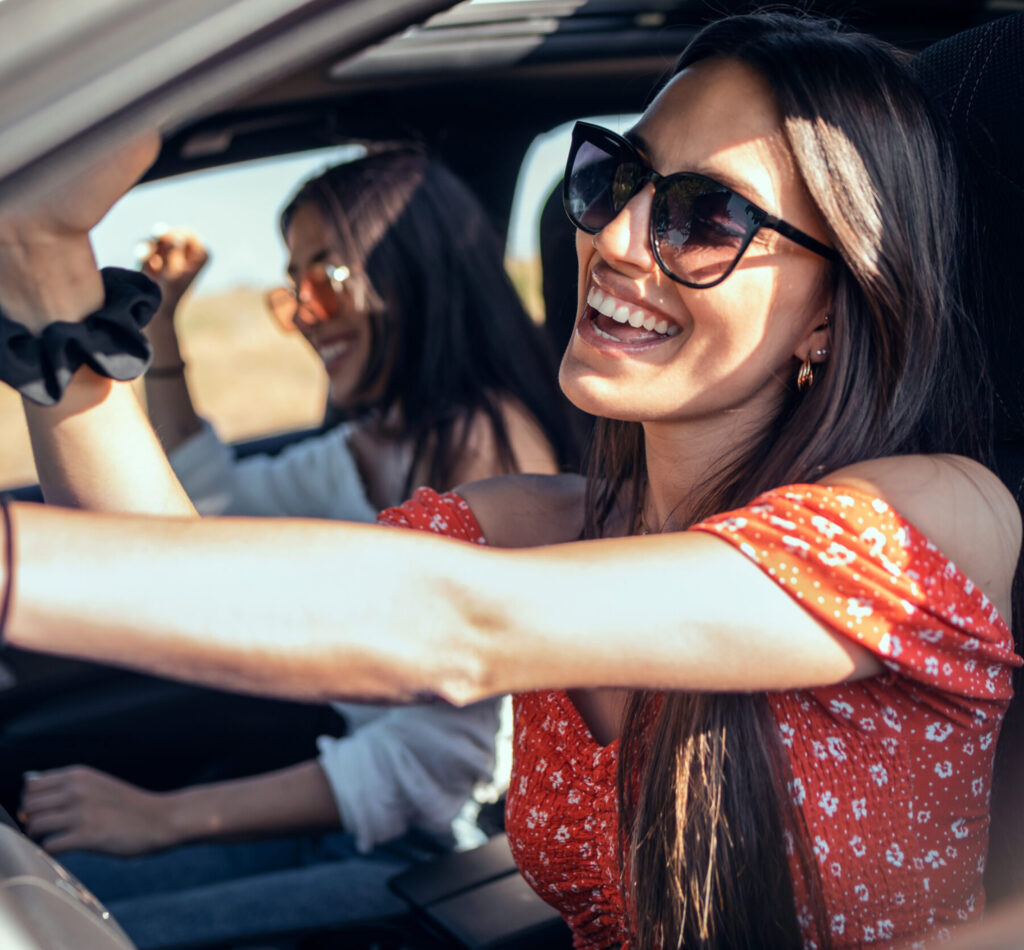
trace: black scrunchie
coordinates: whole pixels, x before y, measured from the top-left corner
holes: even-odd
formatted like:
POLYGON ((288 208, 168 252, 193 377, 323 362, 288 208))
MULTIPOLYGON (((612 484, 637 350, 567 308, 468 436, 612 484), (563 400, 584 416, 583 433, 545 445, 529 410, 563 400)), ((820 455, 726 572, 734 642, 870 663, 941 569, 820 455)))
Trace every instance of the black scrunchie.
POLYGON ((38 336, 0 312, 0 380, 11 386, 32 402, 46 406, 57 404, 76 370, 85 364, 98 374, 120 381, 134 379, 146 371, 152 356, 151 344, 141 332, 160 304, 161 294, 155 283, 139 272, 109 267, 101 271, 105 294, 104 307, 79 322, 53 322, 38 336))

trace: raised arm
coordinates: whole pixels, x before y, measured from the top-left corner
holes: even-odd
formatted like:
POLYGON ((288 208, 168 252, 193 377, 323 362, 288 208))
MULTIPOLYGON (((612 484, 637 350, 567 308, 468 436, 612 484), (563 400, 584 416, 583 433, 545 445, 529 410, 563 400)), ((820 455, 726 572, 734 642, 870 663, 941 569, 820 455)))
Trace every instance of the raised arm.
MULTIPOLYGON (((188 515, 195 511, 177 482, 129 385, 114 383, 84 367, 77 372, 58 406, 42 407, 26 401, 26 415, 43 493, 51 503, 108 510, 188 515)), ((87 234, 119 196, 142 174, 156 155, 160 139, 150 135, 109 156, 68 188, 26 212, 6 211, 0 219, 0 305, 8 317, 38 334, 52 321, 78 322, 103 305, 104 291, 87 234)))
POLYGON ((180 350, 175 321, 178 307, 184 295, 209 259, 207 250, 195 234, 187 230, 177 229, 153 237, 141 271, 156 283, 161 292, 161 303, 146 331, 153 348, 153 363, 145 377, 147 413, 165 451, 169 454, 185 441, 199 432, 202 424, 194 408, 185 372, 185 364, 180 350))

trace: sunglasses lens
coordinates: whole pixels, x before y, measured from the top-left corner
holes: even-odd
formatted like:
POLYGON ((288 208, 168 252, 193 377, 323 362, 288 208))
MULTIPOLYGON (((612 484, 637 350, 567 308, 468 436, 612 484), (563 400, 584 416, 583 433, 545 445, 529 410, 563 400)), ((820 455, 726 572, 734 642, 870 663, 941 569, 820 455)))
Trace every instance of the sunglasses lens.
POLYGON ((754 222, 749 212, 749 202, 730 190, 708 179, 690 175, 673 178, 659 184, 651 210, 657 253, 664 267, 674 276, 689 284, 704 285, 715 283, 729 273, 745 247, 754 222))
POLYGON ((338 293, 333 285, 327 272, 323 266, 316 266, 305 273, 300 281, 299 288, 299 317, 308 322, 325 322, 337 315, 340 306, 338 293))
POLYGON ((617 149, 610 143, 606 144, 584 139, 574 142, 566 174, 565 207, 572 222, 581 229, 594 234, 610 223, 635 193, 642 179, 643 169, 628 153, 617 149))
POLYGON ((330 320, 338 314, 340 307, 339 294, 340 282, 349 275, 346 268, 328 268, 322 265, 316 265, 308 270, 300 279, 297 289, 282 287, 267 291, 265 301, 271 315, 280 326, 287 330, 297 329, 300 324, 305 326, 330 320), (332 282, 331 276, 340 270, 345 270, 344 277, 337 278, 338 283, 332 282))

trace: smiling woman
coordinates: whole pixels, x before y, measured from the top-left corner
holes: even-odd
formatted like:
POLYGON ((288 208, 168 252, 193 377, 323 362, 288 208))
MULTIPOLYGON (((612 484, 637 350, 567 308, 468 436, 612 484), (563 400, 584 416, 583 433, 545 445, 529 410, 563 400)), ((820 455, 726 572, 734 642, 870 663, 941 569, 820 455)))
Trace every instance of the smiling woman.
MULTIPOLYGON (((568 188, 612 209, 578 238, 577 322, 560 371, 563 388, 577 405, 600 416, 588 479, 491 479, 442 496, 425 489, 379 520, 417 532, 350 526, 192 519, 125 390, 83 369, 57 408, 29 410, 46 484, 79 507, 179 515, 163 519, 11 508, 16 555, 8 636, 14 644, 111 659, 243 688, 314 697, 345 693, 405 700, 430 691, 459 704, 508 689, 516 696, 516 756, 507 816, 509 838, 525 878, 569 919, 578 947, 824 947, 922 945, 981 913, 992 756, 1018 659, 1005 621, 1021 535, 1015 503, 982 461, 987 406, 974 373, 979 351, 958 293, 959 213, 955 169, 939 121, 897 57, 880 42, 810 19, 767 14, 724 19, 699 33, 666 86, 598 169, 568 166, 568 188), (139 552, 162 582, 137 586, 139 552), (303 609, 298 619, 277 601, 282 586, 303 609)), ((147 156, 125 152, 123 174, 5 226, 24 253, 1 259, 0 299, 16 319, 79 318, 101 303, 84 233, 147 156), (58 233, 66 280, 54 285, 30 252, 58 233)))
POLYGON ((257 457, 236 463, 194 411, 174 330, 174 312, 182 294, 206 262, 206 252, 193 235, 178 234, 156 242, 144 270, 160 284, 164 300, 149 330, 156 370, 146 377, 150 417, 181 479, 204 513, 299 515, 369 520, 375 511, 401 500, 419 483, 444 486, 508 471, 559 471, 573 458, 571 438, 541 335, 527 317, 503 268, 500 246, 478 201, 445 167, 416 149, 391 146, 334 166, 302 184, 279 216, 287 250, 289 285, 267 294, 272 314, 285 330, 298 330, 322 362, 328 379, 327 419, 345 424, 292 448, 275 460, 257 457))

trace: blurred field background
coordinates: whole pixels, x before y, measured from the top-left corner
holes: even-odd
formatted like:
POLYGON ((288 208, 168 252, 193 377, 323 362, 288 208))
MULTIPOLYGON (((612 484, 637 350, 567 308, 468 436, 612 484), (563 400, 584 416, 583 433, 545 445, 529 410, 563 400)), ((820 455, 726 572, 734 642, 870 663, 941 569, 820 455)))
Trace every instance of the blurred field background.
MULTIPOLYGON (((280 331, 264 310, 261 292, 251 288, 183 300, 178 317, 183 354, 188 366, 188 378, 199 413, 214 421, 223 438, 233 441, 265 433, 319 424, 324 408, 326 382, 320 362, 300 337, 280 331)), ((5 386, 0 393, 0 487, 10 487, 37 481, 19 398, 5 386)))
MULTIPOLYGON (((199 413, 214 422, 221 437, 235 442, 262 435, 318 425, 323 415, 327 382, 320 361, 297 334, 285 334, 266 314, 260 289, 242 288, 222 293, 186 297, 179 310, 178 325, 190 386, 199 413)), ((0 489, 30 484, 37 481, 19 397, 6 387, 0 387, 0 489)), ((539 266, 536 261, 509 260, 508 269, 533 318, 542 319, 539 266)))

